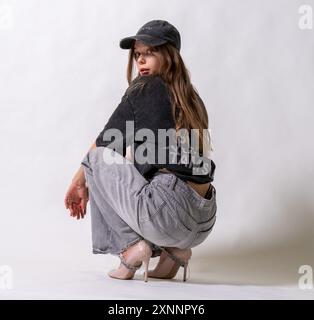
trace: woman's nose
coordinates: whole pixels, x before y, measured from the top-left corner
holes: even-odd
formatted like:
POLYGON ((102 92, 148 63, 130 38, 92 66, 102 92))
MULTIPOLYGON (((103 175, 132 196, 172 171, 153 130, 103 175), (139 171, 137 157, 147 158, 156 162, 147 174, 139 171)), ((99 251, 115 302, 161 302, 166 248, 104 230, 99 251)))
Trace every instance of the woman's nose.
POLYGON ((138 63, 141 63, 139 64, 144 63, 145 63, 145 60, 142 54, 141 54, 138 59, 138 63))

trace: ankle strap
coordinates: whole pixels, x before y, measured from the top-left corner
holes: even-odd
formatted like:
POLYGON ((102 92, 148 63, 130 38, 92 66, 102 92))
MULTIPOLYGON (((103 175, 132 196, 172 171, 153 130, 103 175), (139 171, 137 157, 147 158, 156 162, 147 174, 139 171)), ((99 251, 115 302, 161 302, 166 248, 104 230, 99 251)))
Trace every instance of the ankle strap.
POLYGON ((165 248, 161 247, 160 248, 161 250, 166 253, 168 257, 169 257, 179 264, 180 266, 184 266, 184 262, 168 251, 165 248))
POLYGON ((124 258, 122 254, 120 254, 120 259, 122 264, 127 268, 132 271, 136 271, 137 270, 142 266, 142 261, 141 264, 138 266, 133 266, 127 263, 124 258))

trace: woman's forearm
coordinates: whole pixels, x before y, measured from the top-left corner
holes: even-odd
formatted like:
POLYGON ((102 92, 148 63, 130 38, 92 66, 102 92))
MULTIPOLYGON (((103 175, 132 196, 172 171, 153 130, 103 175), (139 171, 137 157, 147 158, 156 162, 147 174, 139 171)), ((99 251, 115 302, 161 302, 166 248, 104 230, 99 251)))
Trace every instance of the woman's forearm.
POLYGON ((88 151, 88 152, 95 148, 96 148, 96 142, 94 142, 88 151))
MULTIPOLYGON (((82 164, 79 169, 72 179, 72 183, 74 183, 79 186, 85 185, 86 181, 84 171, 82 164)), ((94 142, 88 151, 88 152, 97 147, 96 144, 96 142, 94 142)))

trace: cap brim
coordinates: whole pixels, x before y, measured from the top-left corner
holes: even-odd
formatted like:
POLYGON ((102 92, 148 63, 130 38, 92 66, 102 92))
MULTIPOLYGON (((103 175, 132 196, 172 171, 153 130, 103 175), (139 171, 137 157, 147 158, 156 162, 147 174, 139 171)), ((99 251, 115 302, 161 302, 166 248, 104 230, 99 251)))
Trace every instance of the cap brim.
POLYGON ((163 44, 167 42, 166 40, 156 38, 149 35, 134 35, 136 36, 127 37, 120 40, 120 48, 125 49, 130 49, 133 45, 136 40, 138 40, 142 42, 147 45, 153 46, 157 46, 163 44))

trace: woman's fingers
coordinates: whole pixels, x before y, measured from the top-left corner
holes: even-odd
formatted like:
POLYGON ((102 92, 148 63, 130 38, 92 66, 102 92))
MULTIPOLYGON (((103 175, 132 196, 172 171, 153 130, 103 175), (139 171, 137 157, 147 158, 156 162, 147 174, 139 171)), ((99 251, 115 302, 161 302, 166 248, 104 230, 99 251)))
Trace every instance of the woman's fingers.
POLYGON ((76 204, 77 215, 76 216, 78 221, 80 218, 80 208, 78 204, 76 204))
POLYGON ((72 200, 70 195, 67 193, 65 198, 64 201, 66 209, 69 209, 71 213, 71 217, 72 216, 74 212, 72 211, 74 211, 73 208, 73 200, 72 200))
POLYGON ((67 192, 65 199, 64 198, 65 207, 70 210, 70 216, 75 217, 78 219, 84 218, 84 217, 86 213, 86 206, 89 198, 88 189, 82 188, 74 188, 67 192))
POLYGON ((78 219, 81 219, 82 217, 82 211, 80 205, 79 204, 77 205, 78 211, 78 219))
POLYGON ((81 213, 79 205, 77 203, 75 204, 77 213, 77 219, 80 219, 81 213))
POLYGON ((78 217, 79 219, 83 218, 82 208, 81 208, 80 204, 77 204, 78 213, 78 217))
POLYGON ((87 203, 88 202, 84 203, 84 217, 86 214, 86 209, 87 203))
MULTIPOLYGON (((81 205, 79 205, 81 213, 81 218, 83 219, 85 214, 84 211, 84 206, 82 204, 82 200, 80 204, 81 205)), ((84 201, 83 202, 84 204, 84 201)))
POLYGON ((71 214, 71 216, 75 217, 75 209, 73 205, 73 204, 72 202, 69 206, 71 214))
POLYGON ((80 206, 81 204, 82 214, 82 219, 84 217, 86 213, 86 209, 87 201, 88 200, 84 199, 82 200, 80 206))
POLYGON ((70 211, 70 216, 75 217, 79 214, 78 213, 77 204, 76 203, 72 201, 73 202, 69 202, 68 208, 70 211))
POLYGON ((84 218, 84 208, 82 206, 82 201, 79 205, 80 211, 80 217, 83 218, 84 218))
POLYGON ((72 207, 71 205, 72 209, 72 215, 73 217, 77 217, 79 214, 78 207, 77 209, 77 204, 74 202, 72 202, 72 207))
POLYGON ((64 203, 67 210, 69 207, 70 202, 69 201, 69 197, 67 194, 64 200, 64 203))
POLYGON ((77 217, 78 216, 78 212, 77 208, 76 203, 73 202, 72 204, 73 212, 73 217, 77 217))

